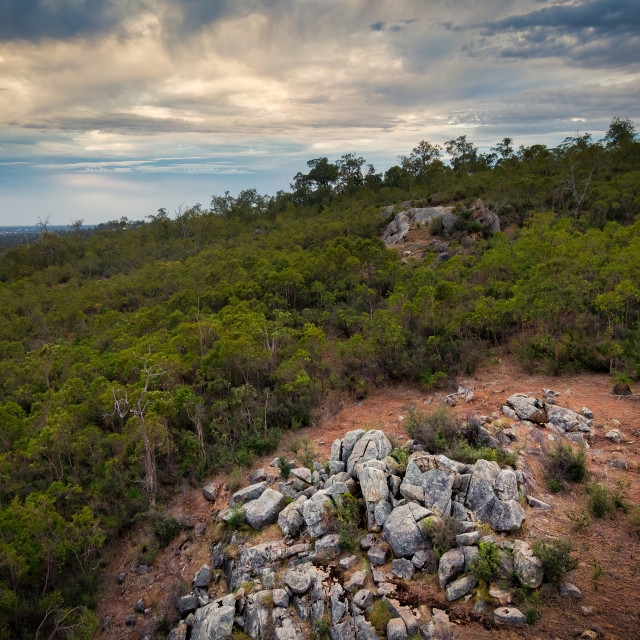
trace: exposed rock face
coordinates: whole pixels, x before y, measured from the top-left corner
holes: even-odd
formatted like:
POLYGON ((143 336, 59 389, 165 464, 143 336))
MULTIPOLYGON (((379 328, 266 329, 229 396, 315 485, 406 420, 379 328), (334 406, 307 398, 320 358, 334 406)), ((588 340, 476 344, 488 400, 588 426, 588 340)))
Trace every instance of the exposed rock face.
POLYGON ((235 613, 235 607, 229 606, 218 606, 215 602, 197 610, 195 614, 195 620, 192 628, 191 635, 191 640, 220 640, 231 634, 235 613))
POLYGON ((569 432, 577 430, 581 430, 581 428, 589 427, 589 420, 584 416, 569 409, 554 405, 548 405, 546 407, 548 421, 558 428, 565 432, 569 432))
POLYGON ((230 502, 230 506, 237 504, 243 504, 252 500, 258 499, 262 493, 266 490, 268 485, 266 481, 265 481, 245 487, 239 490, 232 495, 230 502))
POLYGON ((357 442, 365 433, 364 429, 360 429, 347 432, 342 440, 341 461, 346 465, 351 454, 357 442))
POLYGON ((282 510, 286 502, 284 495, 277 491, 267 488, 262 494, 245 509, 245 514, 246 520, 250 526, 256 529, 261 529, 268 525, 273 524, 277 520, 279 512, 282 510))
POLYGON ((369 531, 380 531, 381 527, 391 510, 391 506, 387 501, 389 494, 386 475, 382 470, 369 466, 365 465, 360 467, 358 477, 363 497, 366 503, 367 515, 367 527, 369 531), (386 509, 381 503, 387 505, 386 509), (382 520, 381 524, 378 520, 382 520))
MULTIPOLYGON (((497 463, 484 460, 478 460, 473 467, 473 473, 470 480, 465 503, 482 521, 487 522, 493 529, 501 531, 512 531, 518 529, 525 517, 524 509, 513 496, 515 472, 507 470, 501 470, 497 463), (501 499, 500 495, 507 499, 501 499)), ((517 493, 517 479, 515 485, 515 490, 517 493)))
POLYGON ((436 218, 446 218, 447 227, 455 226, 455 218, 451 207, 430 207, 426 208, 414 208, 399 212, 392 221, 387 226, 382 237, 383 242, 388 246, 395 244, 404 240, 411 227, 429 223, 436 218))
POLYGON ((533 553, 533 551, 529 545, 522 541, 518 540, 514 542, 513 551, 513 555, 514 571, 521 584, 526 587, 533 588, 537 588, 542 583, 543 577, 543 570, 541 561, 533 553))
POLYGON ((370 460, 383 460, 392 450, 392 445, 384 433, 379 430, 373 430, 365 433, 356 442, 347 460, 347 472, 353 477, 358 477, 359 465, 370 460))
POLYGON ((308 498, 304 495, 298 498, 293 502, 286 506, 278 515, 278 524, 285 536, 297 536, 305 522, 303 515, 303 511, 304 505, 308 498))
POLYGON ((385 522, 383 529, 385 538, 390 545, 396 557, 410 557, 418 550, 424 547, 425 539, 418 523, 435 513, 413 502, 410 503, 396 507, 391 513, 385 522))
POLYGON ((507 400, 508 405, 514 410, 518 418, 539 424, 543 424, 547 422, 547 415, 544 402, 533 397, 518 393, 510 396, 507 400))

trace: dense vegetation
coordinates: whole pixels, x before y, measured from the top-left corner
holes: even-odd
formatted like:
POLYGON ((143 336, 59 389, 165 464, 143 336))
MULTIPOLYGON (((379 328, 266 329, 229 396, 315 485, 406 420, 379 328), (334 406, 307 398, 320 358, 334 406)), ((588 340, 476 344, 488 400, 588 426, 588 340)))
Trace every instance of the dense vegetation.
POLYGON ((57 624, 80 637, 92 626, 99 549, 107 537, 123 532, 141 513, 162 523, 162 505, 177 482, 201 480, 216 468, 250 464, 254 456, 275 450, 282 430, 308 424, 319 401, 329 388, 363 394, 371 386, 404 379, 425 384, 469 372, 498 347, 507 348, 524 363, 552 371, 584 368, 636 376, 640 350, 640 144, 629 120, 614 119, 605 140, 594 143, 588 135, 568 139, 556 149, 536 145, 515 151, 508 137, 485 155, 463 137, 445 143, 452 165, 443 164, 439 147, 424 142, 383 175, 350 153, 334 163, 319 157, 293 178, 292 190, 269 198, 250 190, 213 197, 209 210, 197 205, 170 218, 164 209, 144 224, 115 220, 89 235, 42 233, 38 242, 6 250, 0 258, 0 614, 1 637, 33 637, 37 626, 49 637, 57 624), (378 239, 388 216, 381 207, 408 200, 418 205, 455 203, 462 223, 449 242, 449 260, 402 261, 378 239), (498 214, 505 232, 484 237, 468 213, 478 196, 498 214))

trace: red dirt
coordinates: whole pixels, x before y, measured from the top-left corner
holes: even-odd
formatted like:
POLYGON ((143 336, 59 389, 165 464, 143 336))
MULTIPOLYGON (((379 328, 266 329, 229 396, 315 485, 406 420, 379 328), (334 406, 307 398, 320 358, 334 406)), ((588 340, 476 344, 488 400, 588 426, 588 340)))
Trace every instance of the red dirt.
MULTIPOLYGON (((523 448, 539 486, 534 495, 553 504, 551 513, 527 509, 527 520, 517 536, 528 541, 546 535, 567 537, 574 543, 581 565, 566 578, 582 589, 583 599, 576 600, 546 593, 540 606, 541 618, 537 624, 519 629, 486 625, 470 614, 472 603, 448 605, 452 619, 460 622, 456 632, 459 640, 527 638, 532 639, 573 638, 595 625, 608 638, 625 639, 640 638, 640 539, 630 529, 627 515, 620 512, 601 521, 593 518, 586 529, 575 531, 567 514, 586 506, 586 486, 580 485, 565 493, 549 495, 544 482, 544 452, 554 445, 547 430, 519 426, 516 445, 523 448), (596 566, 603 567, 598 581, 592 580, 596 566), (585 613, 583 607, 591 607, 593 612, 585 613)), ((610 394, 611 382, 606 375, 584 374, 557 377, 526 373, 508 360, 481 369, 473 376, 459 381, 462 386, 475 387, 475 399, 454 408, 461 415, 471 412, 489 415, 500 412, 500 407, 510 394, 522 392, 540 396, 542 386, 563 392, 558 404, 579 411, 586 405, 594 412, 595 437, 587 456, 592 479, 605 481, 612 486, 621 480, 631 505, 640 505, 640 414, 638 397, 619 398, 610 394), (605 439, 604 434, 614 426, 610 419, 619 420, 624 441, 618 446, 605 439), (625 470, 615 470, 604 462, 611 457, 623 457, 629 467, 625 470)), ((154 612, 168 612, 176 595, 176 583, 181 579, 189 584, 197 568, 210 559, 212 511, 227 505, 228 491, 214 505, 203 498, 200 488, 186 488, 167 511, 208 525, 203 536, 183 534, 155 559, 151 576, 138 576, 134 571, 139 542, 133 535, 120 543, 106 569, 98 615, 101 622, 107 614, 111 614, 111 624, 106 633, 97 632, 95 637, 115 640, 140 638, 149 618, 132 628, 124 627, 124 618, 133 612, 133 605, 141 596, 154 612), (127 579, 122 587, 117 584, 116 575, 121 571, 127 571, 127 579)), ((400 439, 407 437, 403 427, 407 409, 412 405, 429 412, 441 404, 437 396, 431 405, 423 404, 430 394, 415 388, 401 386, 376 390, 361 402, 345 397, 327 402, 317 423, 283 438, 278 454, 285 453, 293 438, 308 438, 315 446, 321 459, 327 459, 334 439, 355 428, 380 428, 400 439)), ((444 605, 443 592, 437 590, 427 581, 413 582, 410 589, 411 599, 418 603, 444 605)), ((267 467, 273 455, 257 461, 253 468, 267 467)), ((210 478, 225 483, 225 477, 210 478)))

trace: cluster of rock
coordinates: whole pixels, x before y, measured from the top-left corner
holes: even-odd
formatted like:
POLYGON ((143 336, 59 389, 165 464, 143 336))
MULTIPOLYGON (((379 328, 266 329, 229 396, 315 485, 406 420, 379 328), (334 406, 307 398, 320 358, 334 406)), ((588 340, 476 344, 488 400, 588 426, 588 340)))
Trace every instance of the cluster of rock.
POLYGON ((521 421, 530 426, 536 425, 545 427, 571 441, 588 445, 584 437, 588 439, 593 430, 593 413, 585 406, 580 413, 558 405, 556 398, 560 394, 547 389, 543 389, 543 399, 519 393, 511 395, 502 408, 504 415, 512 419, 521 421))
MULTIPOLYGON (((387 246, 391 246, 404 241, 408 233, 411 228, 431 223, 435 219, 442 218, 444 230, 452 233, 456 226, 457 217, 452 211, 451 207, 439 207, 413 208, 409 208, 399 212, 387 226, 384 231, 382 239, 387 246)), ((388 212, 389 214, 394 207, 390 207, 388 212)))
MULTIPOLYGON (((406 468, 391 456, 393 446, 382 431, 353 430, 334 442, 327 465, 314 464, 314 471, 294 467, 288 480, 267 475, 263 470, 253 476, 257 481, 233 494, 230 507, 217 516, 222 521, 235 521, 242 516, 251 527, 259 529, 277 523, 283 535, 282 540, 229 548, 220 543, 214 549, 210 567, 205 565, 195 577, 193 591, 179 599, 178 609, 184 620, 170 634, 170 640, 184 640, 190 627, 191 640, 216 640, 230 633, 234 625, 256 640, 294 640, 308 637, 308 631, 328 624, 331 640, 373 640, 379 636, 367 618, 376 598, 384 600, 392 617, 386 630, 388 638, 403 640, 419 631, 422 638, 438 638, 450 633, 448 617, 443 611, 413 610, 394 599, 397 580, 409 580, 417 573, 436 573, 449 601, 468 596, 478 583, 472 570, 480 542, 497 542, 495 537, 480 534, 479 523, 484 522, 496 531, 516 531, 526 515, 520 501, 524 480, 523 474, 484 459, 470 465, 423 451, 411 442, 405 444, 406 468), (363 557, 343 554, 335 513, 347 498, 346 493, 357 498, 368 532, 360 541, 363 557), (431 535, 447 515, 456 518, 460 532, 453 547, 437 561, 431 535), (213 577, 225 576, 227 596, 210 599, 208 587, 213 577)), ((524 586, 537 586, 542 579, 539 561, 525 542, 503 543, 500 553, 505 572, 513 572, 524 586)), ((494 604, 506 605, 497 597, 494 604)))

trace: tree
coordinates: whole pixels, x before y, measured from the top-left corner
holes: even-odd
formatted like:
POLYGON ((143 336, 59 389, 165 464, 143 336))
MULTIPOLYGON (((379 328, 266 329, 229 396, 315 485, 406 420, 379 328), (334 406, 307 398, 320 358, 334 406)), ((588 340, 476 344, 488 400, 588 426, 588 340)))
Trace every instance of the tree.
POLYGON ((452 157, 451 164, 452 168, 460 175, 468 175, 476 170, 478 162, 478 150, 473 143, 467 141, 466 134, 455 139, 452 139, 445 142, 445 151, 452 157))
POLYGON ((629 118, 614 117, 603 140, 607 143, 607 147, 619 147, 627 143, 636 141, 637 132, 633 124, 629 118))
POLYGON ((422 140, 412 151, 409 156, 399 156, 401 167, 416 177, 425 173, 427 169, 434 161, 440 158, 442 149, 439 145, 433 145, 429 142, 422 140))

